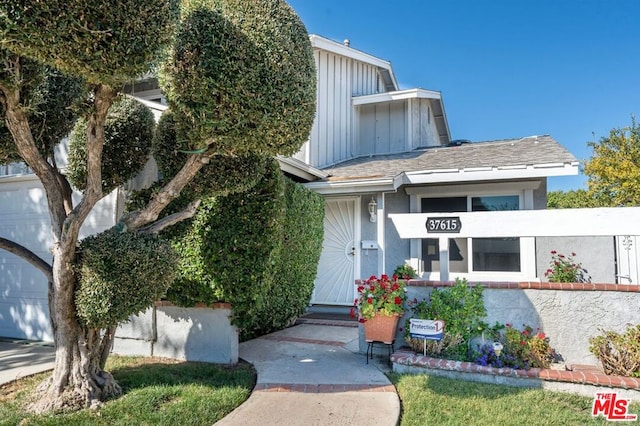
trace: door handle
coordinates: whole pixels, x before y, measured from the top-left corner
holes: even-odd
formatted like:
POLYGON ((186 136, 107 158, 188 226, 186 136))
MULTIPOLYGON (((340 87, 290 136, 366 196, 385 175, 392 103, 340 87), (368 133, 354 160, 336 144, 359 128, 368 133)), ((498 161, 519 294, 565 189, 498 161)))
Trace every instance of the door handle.
POLYGON ((356 251, 355 247, 352 247, 350 254, 350 255, 355 256, 356 252, 356 251))

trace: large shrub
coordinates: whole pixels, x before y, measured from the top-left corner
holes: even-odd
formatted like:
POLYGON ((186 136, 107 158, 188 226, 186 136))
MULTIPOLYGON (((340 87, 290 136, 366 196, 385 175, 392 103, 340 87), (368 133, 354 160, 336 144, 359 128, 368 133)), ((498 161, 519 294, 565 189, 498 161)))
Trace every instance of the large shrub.
POLYGON ((235 325, 239 328, 242 340, 288 326, 304 311, 310 299, 322 245, 324 204, 320 196, 285 178, 279 169, 276 160, 269 160, 267 170, 262 180, 249 191, 205 199, 187 234, 174 236, 174 246, 181 256, 178 277, 167 293, 167 299, 186 307, 199 302, 227 301, 233 305, 235 325))
POLYGON ((285 207, 283 195, 284 185, 276 160, 271 160, 262 180, 249 191, 205 199, 193 221, 191 231, 173 243, 180 256, 180 269, 178 278, 169 291, 167 297, 176 304, 190 305, 196 302, 226 301, 233 303, 237 326, 244 329, 250 320, 249 316, 263 287, 273 274, 282 241, 282 215, 285 207))
POLYGON ((136 314, 151 306, 153 302, 163 297, 174 276, 177 267, 176 254, 168 243, 157 236, 133 233, 116 233, 111 230, 85 238, 80 244, 77 271, 79 278, 75 294, 77 314, 81 322, 90 328, 107 328, 125 321, 132 315, 136 314))
POLYGON ((236 155, 257 152, 270 155, 295 153, 307 139, 315 116, 315 66, 312 49, 304 25, 284 0, 184 0, 182 4, 182 15, 174 46, 160 73, 162 87, 176 116, 179 138, 189 141, 191 151, 207 147, 217 152, 236 155))
POLYGON ((285 178, 285 208, 283 226, 283 237, 278 266, 273 279, 268 281, 271 285, 261 297, 253 319, 255 325, 254 329, 257 333, 262 334, 277 330, 289 325, 306 310, 311 298, 317 273, 317 268, 321 252, 324 232, 324 201, 323 197, 290 180, 285 178))
MULTIPOLYGON (((110 109, 105 122, 105 140, 102 155, 102 189, 106 194, 124 183, 129 179, 133 177, 141 170, 148 159, 151 148, 155 124, 153 113, 146 106, 134 99, 126 96, 120 96, 110 109)), ((86 119, 79 119, 70 138, 69 155, 69 162, 67 174, 69 180, 75 188, 82 190, 86 189, 87 167, 87 123, 86 119)))

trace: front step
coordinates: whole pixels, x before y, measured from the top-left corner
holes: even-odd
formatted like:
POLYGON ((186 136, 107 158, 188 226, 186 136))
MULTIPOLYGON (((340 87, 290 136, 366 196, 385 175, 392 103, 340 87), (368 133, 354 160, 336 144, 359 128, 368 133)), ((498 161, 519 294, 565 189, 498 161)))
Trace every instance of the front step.
POLYGON ((352 327, 358 327, 358 323, 357 318, 351 318, 350 313, 351 307, 340 306, 314 305, 308 308, 306 313, 296 320, 296 324, 306 324, 329 325, 352 327))

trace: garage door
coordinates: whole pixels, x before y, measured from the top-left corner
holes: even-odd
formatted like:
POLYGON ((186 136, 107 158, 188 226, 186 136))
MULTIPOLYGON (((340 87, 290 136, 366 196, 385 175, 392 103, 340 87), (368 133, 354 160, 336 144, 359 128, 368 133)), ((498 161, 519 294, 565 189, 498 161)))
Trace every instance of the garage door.
MULTIPOLYGON (((53 337, 49 321, 47 288, 48 284, 42 273, 20 258, 0 249, 0 337, 6 337, 35 340, 53 341, 53 337)), ((46 198, 44 190, 35 175, 0 177, 0 236, 22 244, 46 261, 51 262, 50 249, 52 242, 46 198)), ((114 192, 100 202, 86 221, 81 234, 86 235, 103 230, 114 225, 116 193, 114 192)))

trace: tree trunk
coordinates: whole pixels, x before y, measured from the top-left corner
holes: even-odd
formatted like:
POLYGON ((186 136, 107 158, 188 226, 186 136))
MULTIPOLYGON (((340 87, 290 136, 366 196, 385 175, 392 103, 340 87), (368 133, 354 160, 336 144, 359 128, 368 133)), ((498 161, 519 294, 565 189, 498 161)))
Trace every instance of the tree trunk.
MULTIPOLYGON (((98 406, 104 399, 120 394, 121 389, 110 374, 103 369, 113 337, 113 329, 104 331, 83 327, 77 320, 74 296, 76 278, 73 267, 76 259, 76 246, 80 228, 94 206, 102 198, 101 181, 101 163, 104 140, 104 124, 107 112, 117 92, 107 86, 95 86, 94 95, 94 108, 88 118, 87 169, 88 176, 85 193, 78 205, 72 209, 71 196, 67 185, 60 184, 63 176, 38 153, 29 125, 25 107, 21 105, 20 92, 17 87, 0 87, 3 96, 0 100, 4 106, 7 126, 12 135, 20 155, 40 179, 46 192, 54 240, 51 274, 46 274, 49 279, 49 300, 50 316, 55 342, 55 363, 52 375, 38 387, 37 398, 31 407, 35 412, 56 411, 98 406)), ((13 72, 20 76, 20 61, 15 61, 13 72)), ((17 245, 13 249, 19 250, 21 246, 17 245)))

